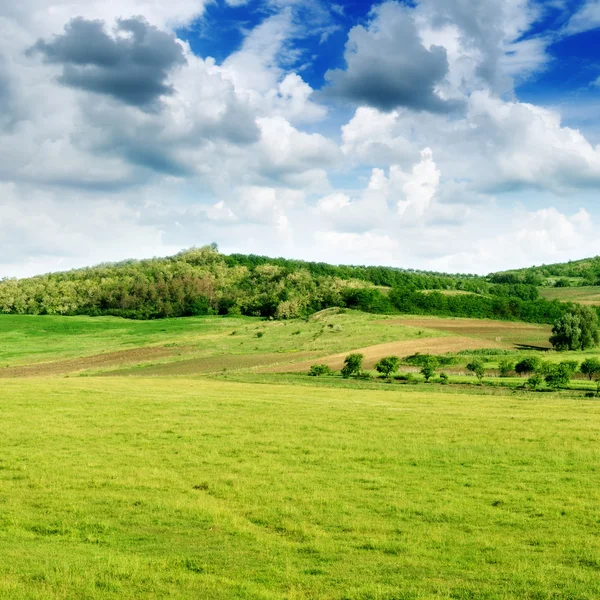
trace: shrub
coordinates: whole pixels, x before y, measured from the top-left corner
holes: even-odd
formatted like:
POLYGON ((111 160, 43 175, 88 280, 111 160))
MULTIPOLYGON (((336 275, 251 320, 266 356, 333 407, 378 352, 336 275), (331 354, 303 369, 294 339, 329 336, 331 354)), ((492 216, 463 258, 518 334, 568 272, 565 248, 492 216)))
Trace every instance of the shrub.
POLYGON ((528 357, 518 362, 515 366, 515 371, 519 376, 523 375, 527 375, 533 373, 539 369, 541 365, 541 360, 537 357, 528 357))
POLYGON ((256 333, 256 337, 258 338, 262 338, 264 336, 264 332, 260 331, 256 333))
POLYGON ((359 353, 354 353, 347 355, 344 361, 344 366, 341 371, 344 378, 348 378, 353 375, 357 376, 361 373, 363 360, 364 356, 359 353))
POLYGON ((443 372, 439 374, 440 382, 443 385, 448 385, 449 383, 449 376, 444 372, 443 372))
POLYGON ((396 356, 389 356, 381 359, 376 363, 375 368, 377 371, 386 377, 390 377, 393 373, 397 372, 400 364, 400 359, 396 356))
POLYGON ((499 364, 499 371, 500 377, 508 377, 510 374, 514 369, 514 362, 513 364, 510 360, 504 359, 506 360, 502 360, 499 364))
POLYGON ((533 390, 538 389, 542 384, 544 380, 540 374, 536 373, 535 373, 530 377, 529 377, 526 383, 527 387, 533 390))
POLYGON ((545 372, 545 380, 548 386, 556 389, 557 388, 567 386, 576 369, 574 361, 564 361, 560 363, 552 365, 546 365, 545 372))
POLYGON ((315 377, 332 374, 332 372, 329 366, 324 364, 316 364, 311 366, 309 372, 309 376, 315 376, 315 377))

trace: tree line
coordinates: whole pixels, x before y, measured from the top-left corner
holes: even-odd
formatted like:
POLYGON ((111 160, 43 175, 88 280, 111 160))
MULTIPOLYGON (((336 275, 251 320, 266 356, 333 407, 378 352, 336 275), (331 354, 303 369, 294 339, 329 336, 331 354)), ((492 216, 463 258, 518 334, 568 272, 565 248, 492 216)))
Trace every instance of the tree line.
POLYGON ((393 268, 340 266, 236 254, 227 256, 220 254, 215 245, 185 251, 171 257, 145 260, 132 260, 23 279, 5 279, 0 282, 0 312, 17 314, 110 315, 139 319, 147 319, 215 314, 260 316, 280 319, 304 317, 325 308, 340 306, 376 313, 404 313, 517 320, 552 324, 564 314, 569 304, 539 299, 537 287, 527 283, 506 283, 492 284, 477 276, 408 271, 393 268), (447 290, 470 292, 451 296, 441 292, 447 290))

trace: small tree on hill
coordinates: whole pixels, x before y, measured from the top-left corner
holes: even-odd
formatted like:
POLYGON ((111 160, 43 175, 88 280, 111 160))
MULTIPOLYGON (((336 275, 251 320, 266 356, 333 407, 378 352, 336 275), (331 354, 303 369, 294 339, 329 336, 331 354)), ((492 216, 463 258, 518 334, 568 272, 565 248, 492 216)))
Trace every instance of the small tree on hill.
POLYGON ((592 308, 584 306, 575 306, 555 322, 552 331, 550 341, 554 348, 559 351, 570 350, 584 350, 591 347, 597 346, 600 340, 600 335, 598 327, 598 317, 596 312, 592 308))
POLYGON ((344 361, 344 366, 341 371, 343 378, 348 378, 353 375, 358 376, 362 369, 362 365, 364 356, 359 353, 354 353, 347 355, 344 361))
POLYGON ((398 370, 400 363, 399 357, 395 356, 389 356, 381 359, 376 363, 375 368, 377 371, 386 377, 390 378, 389 377, 398 370))
POLYGON ((590 381, 595 378, 600 378, 600 361, 596 358, 589 358, 584 360, 580 368, 581 373, 587 376, 590 381))
POLYGON ((485 367, 483 362, 478 359, 473 359, 470 363, 466 365, 467 370, 471 371, 478 379, 480 383, 485 375, 485 367))
POLYGON ((516 373, 520 376, 524 375, 528 375, 538 370, 541 365, 541 360, 537 357, 528 357, 518 362, 515 366, 516 373))
POLYGON ((427 383, 433 376, 434 376, 439 365, 438 361, 435 357, 431 356, 424 361, 421 369, 421 373, 427 383))

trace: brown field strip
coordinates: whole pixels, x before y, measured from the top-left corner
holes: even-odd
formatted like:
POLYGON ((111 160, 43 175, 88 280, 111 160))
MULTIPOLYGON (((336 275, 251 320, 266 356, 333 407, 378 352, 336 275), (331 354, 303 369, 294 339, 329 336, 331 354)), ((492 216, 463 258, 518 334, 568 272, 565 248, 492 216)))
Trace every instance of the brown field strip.
POLYGON ((145 361, 173 356, 189 350, 185 348, 146 347, 107 353, 85 357, 28 365, 9 367, 0 370, 0 378, 21 377, 35 377, 66 374, 84 370, 135 364, 145 361))
POLYGON ((364 368, 373 368, 376 362, 383 357, 392 355, 403 357, 417 353, 441 354, 466 350, 493 347, 503 347, 499 344, 485 340, 457 336, 451 337, 429 338, 386 343, 348 351, 327 356, 312 360, 304 361, 286 365, 278 365, 260 369, 259 372, 275 373, 280 372, 296 372, 307 371, 313 363, 325 364, 335 370, 339 370, 343 366, 344 358, 351 352, 361 353, 364 357, 364 368))
POLYGON ((144 366, 101 373, 104 376, 179 376, 185 376, 220 372, 226 370, 235 370, 258 367, 262 367, 276 364, 289 363, 295 360, 307 359, 319 355, 319 352, 299 352, 295 353, 277 353, 234 355, 230 354, 198 358, 156 365, 144 366))
POLYGON ((420 317, 410 317, 390 320, 385 322, 385 326, 394 325, 420 327, 443 331, 448 333, 487 340, 507 348, 527 346, 543 348, 550 348, 549 338, 551 334, 551 326, 520 322, 456 318, 420 317))

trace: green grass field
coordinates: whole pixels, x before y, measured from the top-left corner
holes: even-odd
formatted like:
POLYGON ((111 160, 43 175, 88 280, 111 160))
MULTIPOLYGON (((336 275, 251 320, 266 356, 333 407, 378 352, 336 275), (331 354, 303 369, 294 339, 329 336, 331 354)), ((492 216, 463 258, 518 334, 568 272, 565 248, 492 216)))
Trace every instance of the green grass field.
POLYGON ((598 533, 600 438, 600 402, 529 396, 508 398, 469 394, 440 394, 428 390, 393 392, 250 384, 181 379, 52 379, 2 380, 0 490, 0 597, 8 599, 119 598, 371 599, 434 598, 597 598, 600 594, 600 540, 598 533))
POLYGON ((540 293, 541 297, 551 300, 555 299, 564 302, 571 302, 592 305, 600 305, 600 286, 582 286, 578 287, 550 288, 540 288, 540 293))
MULTIPOLYGON (((325 311, 306 321, 271 322, 248 318, 196 318, 143 322, 109 318, 0 316, 0 486, 0 600, 136 599, 335 600, 466 599, 594 599, 600 597, 600 479, 600 401, 583 398, 584 381, 574 382, 574 389, 550 394, 515 390, 522 380, 490 378, 486 387, 473 386, 474 378, 455 374, 449 386, 307 377, 305 373, 267 373, 260 365, 299 361, 360 348, 445 349, 472 345, 474 356, 485 356, 479 349, 495 342, 497 351, 486 358, 488 369, 497 365, 499 345, 513 359, 523 354, 514 348, 543 339, 545 327, 489 321, 392 318, 351 312, 325 311)), ((543 353, 550 360, 562 360, 567 354, 543 353)), ((470 356, 457 356, 458 371, 470 356)))

